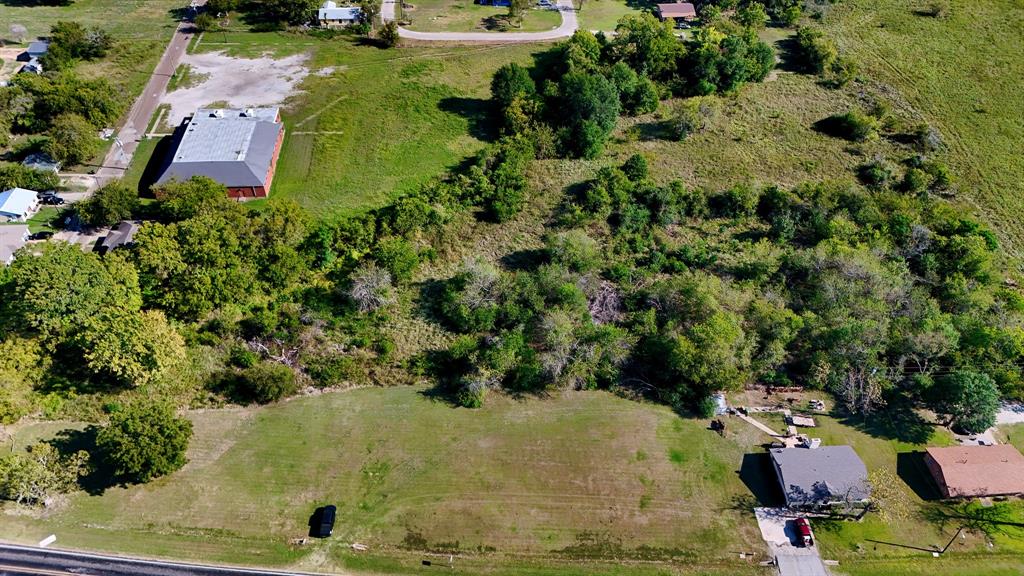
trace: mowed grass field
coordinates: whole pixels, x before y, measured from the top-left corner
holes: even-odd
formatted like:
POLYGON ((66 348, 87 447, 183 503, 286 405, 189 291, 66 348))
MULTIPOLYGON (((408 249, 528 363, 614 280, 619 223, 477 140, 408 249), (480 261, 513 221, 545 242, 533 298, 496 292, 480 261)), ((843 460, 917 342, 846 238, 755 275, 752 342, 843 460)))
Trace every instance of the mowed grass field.
POLYGON ((644 11, 648 11, 654 7, 655 2, 643 0, 583 0, 581 9, 577 13, 580 28, 592 31, 614 31, 617 23, 622 17, 628 14, 637 14, 644 11))
MULTIPOLYGON (((472 0, 417 0, 409 3, 414 7, 405 10, 404 17, 411 22, 407 27, 413 30, 426 31, 487 31, 485 20, 491 17, 508 15, 508 7, 478 5, 472 0)), ((548 10, 530 9, 525 12, 521 27, 511 27, 510 31, 543 31, 558 27, 562 18, 557 10, 548 10)))
POLYGON ((0 2, 0 22, 5 40, 11 41, 9 27, 13 24, 22 24, 28 31, 26 42, 48 34, 52 25, 60 21, 74 21, 89 27, 101 27, 115 38, 115 45, 109 56, 101 61, 80 64, 76 71, 85 78, 102 77, 110 81, 123 93, 133 98, 143 87, 178 23, 174 11, 188 5, 180 0, 77 0, 65 6, 38 5, 31 2, 0 2))
MULTIPOLYGON (((621 573, 630 564, 640 573, 661 565, 682 573, 763 574, 754 562, 738 559, 737 551, 761 552, 756 524, 741 502, 750 493, 738 475, 745 452, 758 440, 753 430, 739 430, 727 439, 706 430, 703 422, 680 418, 667 408, 625 400, 603 392, 559 393, 553 397, 516 400, 495 396, 483 410, 457 409, 429 397, 422 388, 366 389, 302 398, 266 408, 209 411, 191 414, 196 430, 185 469, 144 486, 112 487, 99 495, 75 494, 63 506, 38 516, 0 515, 0 531, 9 539, 32 542, 54 532, 63 546, 217 561, 314 569, 363 568, 396 573, 416 568, 430 553, 451 554, 472 573, 528 573, 529 566, 574 567, 582 573, 621 573), (306 535, 308 517, 315 506, 330 503, 339 506, 335 536, 303 547, 289 547, 288 540, 306 535), (356 541, 371 547, 367 555, 354 555, 347 546, 356 541)), ((14 430, 18 447, 57 431, 50 423, 14 430)))
POLYGON ((954 0, 940 3, 948 8, 940 18, 919 14, 931 4, 922 0, 850 0, 835 4, 823 23, 843 51, 856 59, 865 75, 891 86, 910 102, 923 118, 942 132, 949 149, 949 160, 960 177, 959 196, 970 201, 991 223, 1006 249, 1015 256, 1024 254, 1024 155, 1021 144, 1024 139, 1024 90, 1020 90, 1024 68, 1024 5, 1018 0, 954 0))

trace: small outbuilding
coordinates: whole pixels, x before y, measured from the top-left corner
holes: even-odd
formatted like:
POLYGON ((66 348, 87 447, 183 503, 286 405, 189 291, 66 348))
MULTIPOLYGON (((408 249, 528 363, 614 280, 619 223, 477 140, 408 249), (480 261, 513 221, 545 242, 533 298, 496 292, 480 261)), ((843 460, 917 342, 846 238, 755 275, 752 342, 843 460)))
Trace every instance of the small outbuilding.
POLYGON ((139 227, 137 223, 129 221, 121 221, 112 227, 109 233, 103 239, 97 248, 98 253, 104 254, 110 251, 118 248, 132 245, 134 236, 139 227))
POLYGON ((47 154, 43 153, 33 153, 26 157, 22 163, 25 167, 35 170, 47 172, 58 173, 61 167, 61 163, 54 160, 47 154))
POLYGON ((37 192, 21 188, 12 188, 0 193, 0 220, 5 220, 9 222, 22 222, 26 220, 38 210, 39 204, 38 196, 37 192))
POLYGON ((0 226, 0 265, 9 265, 14 259, 14 253, 26 244, 28 238, 30 233, 27 225, 21 224, 19 225, 6 225, 0 226))
POLYGON ((838 446, 776 448, 770 450, 771 460, 789 508, 818 508, 841 504, 867 504, 870 494, 866 467, 851 446, 838 446))
POLYGON ((25 60, 32 61, 30 60, 41 58, 48 52, 49 42, 44 40, 30 42, 25 52, 22 57, 25 60))
POLYGON ((675 3, 667 3, 657 4, 657 11, 658 15, 661 20, 672 20, 676 22, 691 22, 697 19, 697 14, 694 4, 686 2, 677 2, 675 3))
POLYGON ((936 483, 942 496, 947 498, 998 496, 1024 494, 1024 456, 1013 445, 994 445, 990 446, 970 445, 926 448, 925 463, 936 483))
POLYGON ((332 0, 326 0, 319 9, 317 14, 318 22, 321 27, 344 27, 361 22, 363 17, 362 10, 359 6, 339 6, 332 0))

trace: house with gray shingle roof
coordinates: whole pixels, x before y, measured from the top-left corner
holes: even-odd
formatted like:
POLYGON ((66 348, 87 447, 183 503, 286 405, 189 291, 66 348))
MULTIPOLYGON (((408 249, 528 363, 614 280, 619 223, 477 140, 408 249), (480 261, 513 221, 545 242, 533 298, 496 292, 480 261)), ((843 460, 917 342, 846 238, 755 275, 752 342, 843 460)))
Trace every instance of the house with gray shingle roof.
POLYGON ((870 495, 866 466, 851 446, 822 446, 817 448, 774 448, 770 450, 771 459, 788 506, 792 508, 823 507, 838 504, 868 503, 870 495))
POLYGON ((278 108, 221 109, 201 108, 176 131, 173 151, 156 183, 161 184, 174 180, 184 181, 196 176, 206 176, 226 186, 231 197, 240 199, 266 197, 269 193, 284 133, 278 108))

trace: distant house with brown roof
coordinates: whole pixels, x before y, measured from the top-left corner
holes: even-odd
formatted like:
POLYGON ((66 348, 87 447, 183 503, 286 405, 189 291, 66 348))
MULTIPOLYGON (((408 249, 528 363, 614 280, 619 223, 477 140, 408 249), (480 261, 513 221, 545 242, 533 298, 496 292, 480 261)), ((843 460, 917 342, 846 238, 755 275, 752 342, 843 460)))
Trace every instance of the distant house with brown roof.
POLYGON ((928 448, 925 457, 925 463, 936 482, 942 495, 947 498, 1009 495, 1024 493, 1024 456, 1012 445, 979 446, 975 445, 960 445, 962 446, 928 448))
POLYGON ((663 20, 671 19, 675 21, 692 21, 696 19, 697 15, 694 4, 686 2, 678 2, 676 3, 667 3, 657 4, 657 11, 660 19, 663 20))

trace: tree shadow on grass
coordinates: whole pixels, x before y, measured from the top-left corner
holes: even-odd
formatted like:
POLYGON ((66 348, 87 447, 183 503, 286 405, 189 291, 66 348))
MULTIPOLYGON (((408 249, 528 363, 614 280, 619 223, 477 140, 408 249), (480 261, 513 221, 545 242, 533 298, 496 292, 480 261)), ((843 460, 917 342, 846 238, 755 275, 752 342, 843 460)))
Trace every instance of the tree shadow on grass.
POLYGON ((1024 517, 1017 507, 1005 502, 1001 502, 986 506, 972 500, 947 503, 935 503, 925 508, 921 514, 924 519, 942 529, 961 527, 974 531, 984 532, 987 536, 1003 535, 1017 537, 1024 537, 1024 517))
POLYGON ((438 107, 442 111, 458 115, 466 119, 469 124, 469 132, 473 137, 485 142, 492 142, 496 140, 497 132, 491 113, 491 104, 489 100, 480 98, 452 97, 446 97, 439 102, 438 107))
POLYGON ((535 270, 542 264, 548 261, 548 255, 546 249, 524 249, 507 254, 501 257, 499 261, 503 268, 512 271, 530 271, 535 270))
POLYGON ((935 425, 927 421, 915 411, 911 401, 899 396, 887 399, 886 407, 868 417, 850 415, 840 418, 843 424, 853 427, 874 437, 895 440, 919 445, 927 443, 933 432, 935 425))
POLYGON ((109 488, 121 484, 117 476, 97 446, 96 439, 100 427, 91 425, 83 429, 66 429, 61 431, 53 438, 46 442, 52 445, 61 455, 70 455, 83 449, 90 454, 90 468, 87 474, 79 479, 79 485, 82 490, 91 495, 101 495, 109 488))
POLYGON ((779 57, 778 69, 784 71, 798 73, 811 73, 798 57, 798 51, 799 45, 794 36, 790 36, 779 40, 775 43, 779 57))

